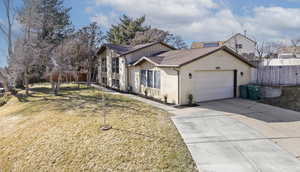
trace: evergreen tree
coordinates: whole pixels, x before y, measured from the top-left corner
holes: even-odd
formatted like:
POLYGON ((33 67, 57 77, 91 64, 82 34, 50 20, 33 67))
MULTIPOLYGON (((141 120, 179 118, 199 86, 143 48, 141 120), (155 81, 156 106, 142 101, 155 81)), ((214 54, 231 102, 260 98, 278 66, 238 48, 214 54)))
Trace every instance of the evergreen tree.
POLYGON ((133 19, 131 18, 126 15, 123 15, 120 19, 120 23, 117 25, 112 25, 111 29, 107 32, 107 41, 110 43, 116 44, 129 45, 132 39, 134 39, 137 32, 142 32, 146 31, 150 29, 150 26, 145 26, 144 23, 146 18, 144 17, 146 16, 139 17, 141 18, 133 19))

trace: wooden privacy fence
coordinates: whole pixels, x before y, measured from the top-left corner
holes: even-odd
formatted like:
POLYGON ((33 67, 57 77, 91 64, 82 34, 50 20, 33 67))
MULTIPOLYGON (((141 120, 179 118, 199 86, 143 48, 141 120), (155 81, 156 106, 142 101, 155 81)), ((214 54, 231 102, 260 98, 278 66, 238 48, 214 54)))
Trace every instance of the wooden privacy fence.
POLYGON ((269 86, 283 86, 281 85, 288 86, 293 86, 300 85, 300 66, 264 66, 262 67, 258 67, 257 69, 253 69, 252 72, 252 83, 269 86))

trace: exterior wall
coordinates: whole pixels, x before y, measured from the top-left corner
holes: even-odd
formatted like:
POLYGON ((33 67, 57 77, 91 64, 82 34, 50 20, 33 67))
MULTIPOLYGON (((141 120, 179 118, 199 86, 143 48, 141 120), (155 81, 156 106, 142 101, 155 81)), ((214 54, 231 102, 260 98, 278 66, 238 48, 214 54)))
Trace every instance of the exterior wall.
POLYGON ((141 65, 130 67, 129 74, 130 72, 129 79, 129 84, 131 88, 133 93, 145 95, 145 90, 147 89, 148 91, 148 96, 155 98, 159 100, 164 101, 164 96, 167 96, 167 102, 170 103, 174 104, 178 104, 178 77, 177 73, 174 69, 168 68, 162 68, 156 67, 152 64, 148 62, 145 61, 140 64, 141 65), (140 78, 141 78, 140 73, 141 70, 145 70, 148 69, 160 71, 161 79, 161 84, 160 89, 152 88, 147 88, 143 86, 139 83, 141 83, 140 78))
POLYGON ((119 90, 124 91, 128 91, 128 76, 130 73, 128 74, 128 69, 127 64, 135 61, 144 56, 148 56, 161 51, 167 51, 171 49, 161 44, 155 44, 155 45, 142 49, 130 54, 126 55, 125 57, 120 55, 116 53, 112 50, 107 48, 106 50, 99 55, 99 64, 100 64, 98 68, 98 80, 101 85, 101 81, 102 77, 107 77, 107 85, 105 86, 112 87, 112 80, 114 79, 118 79, 119 81, 120 86, 119 90), (112 72, 112 58, 113 58, 118 56, 119 60, 119 74, 115 73, 112 72), (102 58, 106 58, 107 66, 107 72, 102 72, 101 69, 101 60, 102 58))
POLYGON ((107 58, 107 53, 108 51, 106 50, 102 52, 98 57, 98 65, 99 63, 98 70, 98 82, 99 84, 103 84, 102 82, 102 78, 105 77, 107 78, 108 76, 107 72, 103 72, 102 69, 102 64, 101 60, 104 58, 107 58))
POLYGON ((239 96, 239 91, 238 89, 240 85, 242 85, 250 83, 251 79, 251 67, 243 62, 234 57, 228 53, 222 50, 219 51, 208 56, 183 66, 180 69, 180 100, 179 104, 188 104, 188 95, 190 94, 194 95, 197 90, 197 86, 194 84, 193 78, 189 80, 189 74, 190 72, 193 76, 198 71, 215 71, 217 67, 220 67, 219 71, 220 70, 231 70, 229 71, 237 70, 237 96, 239 96), (243 76, 242 77, 241 72, 243 72, 243 76))
POLYGON ((120 82, 120 90, 122 91, 126 91, 127 87, 126 81, 127 77, 127 71, 125 62, 124 57, 119 57, 119 55, 112 50, 111 50, 107 48, 106 50, 102 52, 99 56, 99 64, 100 64, 98 68, 98 80, 100 84, 102 84, 101 81, 102 81, 102 77, 106 77, 107 79, 107 84, 106 86, 114 88, 112 86, 112 80, 114 79, 118 79, 120 82), (112 58, 119 58, 119 74, 115 73, 112 72, 112 58), (107 72, 102 72, 101 69, 102 66, 101 61, 102 58, 106 58, 107 72))
POLYGON ((127 64, 137 61, 140 58, 144 56, 149 56, 155 53, 157 53, 161 51, 167 51, 171 50, 170 48, 165 46, 161 44, 155 44, 155 45, 145 48, 129 54, 127 56, 126 54, 127 64))
POLYGON ((227 41, 226 41, 224 45, 225 45, 230 48, 234 50, 236 52, 240 54, 247 53, 245 54, 249 54, 254 53, 255 55, 255 50, 256 46, 255 42, 252 41, 244 37, 243 35, 238 34, 234 37, 233 37, 227 41), (236 44, 242 44, 242 49, 236 49, 236 44))
POLYGON ((127 82, 128 78, 127 75, 128 75, 127 71, 127 67, 125 58, 123 56, 119 58, 119 76, 120 90, 122 91, 126 91, 128 90, 128 86, 127 82))

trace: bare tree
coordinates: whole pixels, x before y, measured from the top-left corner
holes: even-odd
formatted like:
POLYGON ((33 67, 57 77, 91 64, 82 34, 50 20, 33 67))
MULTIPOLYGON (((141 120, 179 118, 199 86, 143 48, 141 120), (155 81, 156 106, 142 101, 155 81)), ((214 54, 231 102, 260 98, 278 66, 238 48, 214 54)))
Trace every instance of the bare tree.
POLYGON ((8 52, 8 56, 11 57, 13 53, 13 37, 12 32, 15 16, 15 11, 14 11, 12 3, 13 3, 13 0, 2 0, 2 2, 4 9, 6 21, 4 25, 4 23, 0 23, 0 30, 5 37, 7 41, 8 52))
POLYGON ((81 55, 85 55, 85 59, 83 59, 82 63, 83 67, 87 70, 87 84, 90 85, 92 77, 93 72, 96 67, 97 61, 97 54, 96 56, 97 51, 97 47, 99 47, 103 42, 105 38, 105 37, 99 26, 94 22, 95 23, 91 23, 89 26, 81 28, 76 35, 78 38, 80 43, 81 55))
POLYGON ((135 38, 130 41, 131 45, 135 45, 148 43, 155 42, 164 42, 169 44, 174 47, 178 49, 185 49, 188 47, 186 43, 180 36, 172 34, 167 31, 162 30, 154 28, 155 29, 150 29, 143 32, 137 32, 135 36, 135 38))
POLYGON ((297 47, 299 46, 300 42, 300 38, 296 39, 292 39, 291 42, 294 49, 294 52, 293 53, 295 57, 297 53, 297 47))
POLYGON ((134 39, 131 40, 131 45, 145 44, 146 43, 153 42, 164 41, 167 37, 169 33, 165 31, 159 29, 153 28, 155 29, 150 29, 146 31, 142 32, 137 32, 134 39))
MULTIPOLYGON (((15 15, 15 12, 13 8, 12 0, 1 0, 4 10, 4 15, 6 19, 4 23, 0 23, 0 33, 2 33, 3 34, 5 39, 7 42, 7 49, 8 55, 7 59, 9 62, 9 58, 13 55, 13 33, 12 33, 15 15)), ((9 83, 10 73, 8 69, 9 68, 5 68, 0 70, 0 81, 2 81, 6 91, 9 89, 9 83)))

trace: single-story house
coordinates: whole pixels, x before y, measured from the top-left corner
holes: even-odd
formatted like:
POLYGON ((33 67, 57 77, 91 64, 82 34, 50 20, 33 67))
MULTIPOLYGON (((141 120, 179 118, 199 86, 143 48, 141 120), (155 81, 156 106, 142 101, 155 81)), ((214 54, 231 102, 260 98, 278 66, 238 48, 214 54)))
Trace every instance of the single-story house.
POLYGON ((238 97, 240 93, 238 89, 240 85, 247 84, 251 82, 251 70, 254 66, 241 56, 225 46, 196 49, 178 50, 162 42, 153 43, 135 46, 133 47, 108 44, 101 47, 98 53, 100 62, 98 74, 99 83, 106 86, 122 91, 145 95, 161 100, 167 99, 167 103, 180 104, 189 104, 189 95, 192 95, 194 102, 200 102, 221 99, 238 97))

